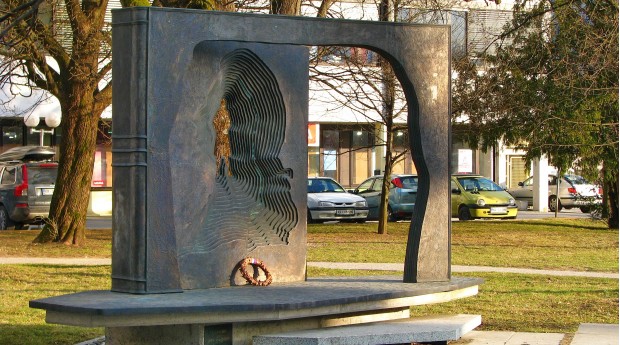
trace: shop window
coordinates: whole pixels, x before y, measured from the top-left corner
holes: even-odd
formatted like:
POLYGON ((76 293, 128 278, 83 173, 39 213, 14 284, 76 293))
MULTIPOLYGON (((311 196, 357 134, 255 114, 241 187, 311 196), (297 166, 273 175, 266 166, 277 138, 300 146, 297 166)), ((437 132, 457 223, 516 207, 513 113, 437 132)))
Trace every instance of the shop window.
POLYGON ((308 176, 320 176, 320 152, 318 147, 308 147, 308 176))
POLYGON ((97 139, 97 147, 96 147, 91 186, 93 188, 108 188, 112 187, 112 163, 111 140, 111 123, 107 121, 100 121, 96 141, 97 139))
MULTIPOLYGON (((522 156, 508 156, 507 160, 508 168, 507 166, 508 179, 508 188, 516 188, 519 182, 524 181, 528 177, 526 173, 526 159, 522 156)), ((531 179, 526 181, 526 186, 531 185, 533 180, 531 179)))
POLYGON ((53 146, 52 139, 53 141, 53 134, 49 131, 53 130, 45 126, 41 126, 34 129, 27 128, 26 145, 31 145, 40 146, 38 145, 47 146, 53 146))
POLYGON ((407 130, 396 130, 393 136, 393 157, 400 155, 400 157, 394 164, 392 168, 392 174, 416 174, 417 172, 411 154, 409 146, 409 138, 407 130))
POLYGON ((23 139, 23 135, 22 130, 23 126, 2 126, 2 152, 14 147, 22 146, 23 139))
POLYGON ((338 130, 323 130, 322 133, 322 139, 321 141, 323 146, 321 159, 323 175, 338 180, 337 169, 338 171, 338 158, 339 138, 340 138, 338 130))
MULTIPOLYGON (((342 125, 321 125, 321 137, 319 155, 318 161, 320 162, 319 171, 319 175, 331 177, 335 179, 345 186, 350 187, 356 186, 369 177, 373 139, 371 130, 364 128, 342 125)), ((310 146, 308 150, 309 162, 309 174, 312 174, 313 165, 316 160, 313 156, 316 155, 316 151, 310 146)))

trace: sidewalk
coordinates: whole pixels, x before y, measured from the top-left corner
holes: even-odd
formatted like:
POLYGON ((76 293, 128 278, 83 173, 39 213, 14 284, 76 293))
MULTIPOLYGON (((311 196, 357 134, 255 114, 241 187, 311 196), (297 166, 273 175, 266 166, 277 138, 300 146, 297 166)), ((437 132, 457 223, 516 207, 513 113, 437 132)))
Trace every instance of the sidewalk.
MULTIPOLYGON (((452 272, 493 272, 506 273, 529 274, 560 276, 568 276, 583 277, 602 278, 619 279, 619 273, 613 273, 592 272, 578 271, 546 270, 503 267, 477 266, 468 266, 452 265, 452 272)), ((396 271, 403 271, 405 265, 394 263, 345 263, 323 262, 307 262, 308 266, 322 268, 361 270, 396 271)))
MULTIPOLYGON (((546 270, 503 267, 477 266, 468 266, 452 265, 452 272, 490 272, 545 275, 600 278, 619 279, 619 273, 614 273, 590 272, 578 271, 546 270)), ((0 264, 41 264, 64 265, 83 265, 87 266, 106 265, 111 265, 111 259, 107 258, 65 258, 9 257, 0 257, 0 264)), ((391 263, 348 263, 326 262, 308 262, 307 265, 311 267, 339 269, 360 270, 397 271, 403 271, 403 264, 391 263)))

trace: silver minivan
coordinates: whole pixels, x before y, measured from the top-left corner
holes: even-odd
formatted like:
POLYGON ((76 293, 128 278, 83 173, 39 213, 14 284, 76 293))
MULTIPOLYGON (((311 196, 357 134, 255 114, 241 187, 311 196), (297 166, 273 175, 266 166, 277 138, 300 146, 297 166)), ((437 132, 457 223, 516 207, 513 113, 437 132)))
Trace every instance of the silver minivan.
POLYGON ((0 230, 5 230, 13 226, 16 230, 23 229, 28 224, 41 224, 49 214, 49 209, 56 182, 58 167, 58 163, 52 160, 55 153, 53 149, 47 147, 29 146, 12 148, 0 155, 0 230))

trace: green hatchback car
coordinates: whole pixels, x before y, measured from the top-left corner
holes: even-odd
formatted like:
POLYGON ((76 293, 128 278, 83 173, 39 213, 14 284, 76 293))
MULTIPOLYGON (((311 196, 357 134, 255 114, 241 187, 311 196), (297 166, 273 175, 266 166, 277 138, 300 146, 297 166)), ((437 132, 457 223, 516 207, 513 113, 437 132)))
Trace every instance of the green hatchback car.
POLYGON ((453 175, 451 179, 451 211, 452 217, 457 217, 461 220, 470 220, 478 218, 491 218, 514 219, 517 217, 518 208, 513 197, 503 189, 492 181, 480 175, 453 175))

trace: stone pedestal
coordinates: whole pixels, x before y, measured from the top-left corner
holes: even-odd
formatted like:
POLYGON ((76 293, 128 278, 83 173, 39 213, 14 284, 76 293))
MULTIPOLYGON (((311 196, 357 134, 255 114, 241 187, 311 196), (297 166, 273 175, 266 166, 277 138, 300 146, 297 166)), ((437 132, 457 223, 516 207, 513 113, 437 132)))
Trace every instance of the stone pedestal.
POLYGON ((266 287, 246 286, 186 291, 182 293, 141 295, 100 291, 90 291, 31 301, 30 307, 46 309, 46 322, 88 327, 106 327, 106 345, 168 344, 191 345, 202 344, 250 345, 253 336, 281 332, 408 318, 410 306, 444 302, 475 295, 482 280, 475 278, 454 278, 448 282, 405 284, 396 277, 371 277, 322 278, 296 283, 276 284, 266 287))

